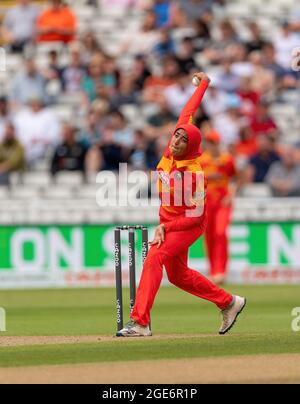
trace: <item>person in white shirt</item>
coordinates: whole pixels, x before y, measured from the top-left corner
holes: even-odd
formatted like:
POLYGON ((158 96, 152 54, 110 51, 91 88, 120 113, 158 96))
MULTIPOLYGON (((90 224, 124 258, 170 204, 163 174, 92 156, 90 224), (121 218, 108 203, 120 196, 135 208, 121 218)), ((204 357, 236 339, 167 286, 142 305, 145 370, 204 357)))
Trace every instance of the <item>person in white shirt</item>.
POLYGON ((164 91, 164 95, 166 99, 169 110, 178 118, 184 106, 195 91, 195 87, 191 83, 190 76, 184 73, 180 73, 178 77, 178 82, 174 85, 167 87, 164 91))
POLYGON ((300 44, 300 40, 299 35, 295 34, 291 29, 289 24, 285 23, 282 27, 281 33, 275 37, 273 42, 276 50, 276 59, 277 63, 288 71, 290 71, 292 66, 292 57, 293 59, 292 53, 295 48, 299 48, 300 44))
POLYGON ((35 5, 29 0, 19 0, 17 6, 10 8, 5 16, 2 29, 2 34, 4 41, 10 45, 12 51, 17 52, 22 52, 26 44, 30 43, 34 39, 35 31, 35 26, 37 18, 40 12, 39 8, 35 5))
POLYGON ((44 108, 40 99, 33 99, 29 101, 28 106, 25 107, 18 112, 15 117, 15 124, 17 136, 20 141, 23 145, 25 149, 26 160, 29 166, 32 167, 38 162, 46 157, 48 152, 52 149, 57 146, 60 140, 60 125, 56 115, 49 108, 44 108))

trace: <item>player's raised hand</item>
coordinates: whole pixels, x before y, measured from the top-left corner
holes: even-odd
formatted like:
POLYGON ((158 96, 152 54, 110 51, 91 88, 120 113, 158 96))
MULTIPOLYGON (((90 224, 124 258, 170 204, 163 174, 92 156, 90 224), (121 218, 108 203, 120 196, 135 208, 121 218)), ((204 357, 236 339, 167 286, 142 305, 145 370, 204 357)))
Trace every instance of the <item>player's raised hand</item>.
POLYGON ((198 72, 193 75, 193 81, 194 85, 199 85, 203 79, 209 83, 211 82, 211 80, 208 75, 204 72, 198 72))

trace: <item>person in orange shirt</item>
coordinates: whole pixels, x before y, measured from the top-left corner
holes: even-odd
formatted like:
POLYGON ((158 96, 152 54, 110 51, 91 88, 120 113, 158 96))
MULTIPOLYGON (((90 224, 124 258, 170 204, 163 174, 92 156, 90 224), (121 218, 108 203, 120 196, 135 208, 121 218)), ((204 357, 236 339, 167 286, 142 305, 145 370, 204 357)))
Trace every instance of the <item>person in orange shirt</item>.
POLYGON ((160 212, 160 226, 157 227, 150 251, 144 264, 141 278, 137 292, 136 301, 130 317, 130 322, 121 330, 117 332, 117 337, 149 337, 153 335, 150 326, 150 313, 152 308, 163 277, 163 268, 165 268, 169 281, 174 285, 199 298, 208 300, 216 305, 222 311, 223 319, 219 334, 224 336, 233 326, 238 316, 243 310, 246 304, 246 299, 238 296, 234 296, 220 288, 202 275, 188 266, 188 257, 189 247, 203 235, 207 224, 207 214, 205 198, 205 184, 203 172, 200 164, 201 154, 201 142, 202 136, 199 128, 192 124, 194 116, 208 87, 210 80, 206 74, 198 73, 199 86, 182 111, 168 146, 157 168, 159 179, 159 186, 161 203, 160 212), (177 204, 183 192, 187 196, 186 190, 192 191, 186 199, 177 204), (197 176, 201 180, 197 182, 197 176), (169 199, 165 198, 168 193, 169 199))
POLYGON ((222 284, 226 280, 227 274, 227 268, 229 253, 228 229, 230 224, 232 211, 232 203, 237 191, 237 183, 232 183, 232 179, 239 178, 233 157, 221 149, 221 140, 220 136, 217 132, 211 131, 206 136, 206 150, 202 155, 200 161, 208 182, 207 191, 207 200, 208 222, 205 235, 207 251, 210 264, 210 277, 213 282, 217 284, 222 284))
POLYGON ((60 0, 51 0, 51 6, 42 13, 39 17, 37 21, 37 42, 58 42, 69 43, 75 39, 77 20, 75 15, 71 9, 60 0))

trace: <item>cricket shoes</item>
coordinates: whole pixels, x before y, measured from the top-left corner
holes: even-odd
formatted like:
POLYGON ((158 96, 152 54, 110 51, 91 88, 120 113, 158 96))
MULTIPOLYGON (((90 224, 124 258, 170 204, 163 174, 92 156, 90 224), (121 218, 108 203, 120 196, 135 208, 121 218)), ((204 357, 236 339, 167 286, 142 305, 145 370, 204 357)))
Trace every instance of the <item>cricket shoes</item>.
POLYGON ((148 325, 145 327, 140 325, 134 321, 130 321, 123 329, 117 332, 116 336, 119 337, 148 337, 152 336, 152 333, 148 325))
POLYGON ((246 299, 238 296, 234 296, 233 298, 233 302, 229 305, 229 307, 222 311, 223 319, 222 325, 219 332, 220 335, 224 335, 229 332, 234 325, 239 315, 244 309, 246 305, 247 301, 246 299))

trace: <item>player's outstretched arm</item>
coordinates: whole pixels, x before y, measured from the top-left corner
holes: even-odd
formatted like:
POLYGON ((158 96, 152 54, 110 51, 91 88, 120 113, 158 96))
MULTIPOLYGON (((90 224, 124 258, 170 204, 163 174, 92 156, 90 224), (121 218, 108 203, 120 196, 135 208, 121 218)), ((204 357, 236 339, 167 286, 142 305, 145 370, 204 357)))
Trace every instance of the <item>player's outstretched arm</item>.
POLYGON ((193 84, 199 82, 198 86, 196 90, 185 106, 180 115, 177 125, 177 127, 184 124, 191 123, 192 120, 196 112, 200 105, 206 91, 209 85, 211 80, 207 74, 203 72, 200 72, 193 75, 193 84))

